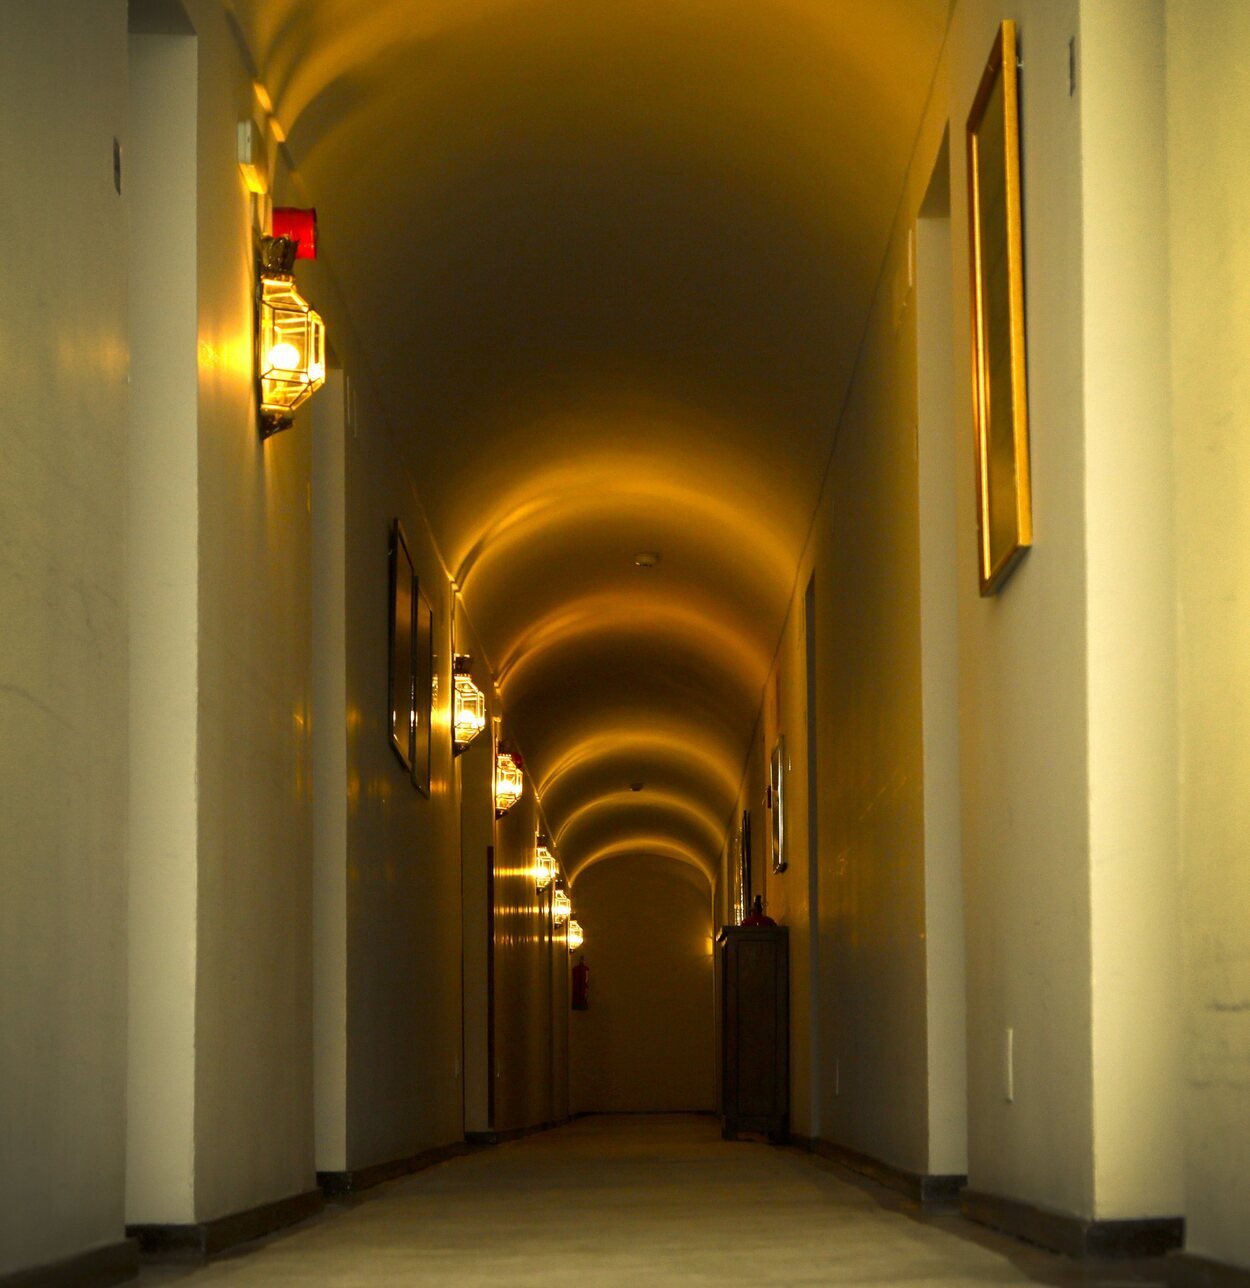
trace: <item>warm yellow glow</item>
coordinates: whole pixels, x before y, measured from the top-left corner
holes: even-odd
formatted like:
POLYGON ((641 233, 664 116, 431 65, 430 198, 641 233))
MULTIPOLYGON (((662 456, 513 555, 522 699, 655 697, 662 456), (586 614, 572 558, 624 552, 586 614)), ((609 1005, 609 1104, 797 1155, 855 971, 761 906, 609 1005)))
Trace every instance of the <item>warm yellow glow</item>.
POLYGON ((287 342, 279 342, 268 352, 265 368, 269 370, 295 370, 301 365, 301 356, 299 350, 293 345, 287 342))
POLYGON ((263 126, 254 120, 246 119, 239 123, 237 141, 237 158, 245 184, 249 191, 257 195, 267 194, 269 187, 269 165, 268 150, 263 126))
POLYGON ((323 384, 325 376, 325 341, 323 321, 296 289, 293 278, 286 274, 262 277, 259 312, 261 411, 279 416, 288 416, 323 384))
POLYGON ((709 885, 714 887, 719 856, 705 856, 667 836, 640 834, 614 841, 588 854, 569 870, 569 883, 576 883, 582 874, 597 863, 618 858, 647 856, 673 859, 686 865, 698 872, 709 885))
POLYGON ((495 801, 497 813, 504 814, 520 799, 523 789, 523 773, 512 754, 505 751, 499 751, 496 760, 495 787, 495 801))
POLYGON ((537 891, 543 891, 554 881, 558 873, 556 860, 545 844, 539 843, 536 850, 533 873, 537 891))
POLYGON ((240 162, 240 169, 245 185, 249 192, 258 195, 265 195, 268 190, 268 182, 266 177, 257 165, 251 162, 240 162))
POLYGON ((709 852, 719 851, 724 841, 724 819, 716 817, 710 807, 677 794, 648 789, 640 793, 626 789, 589 800, 567 814, 555 835, 556 843, 562 843, 581 827, 598 825, 602 831, 603 815, 618 815, 624 818, 634 818, 643 813, 651 823, 664 816, 675 817, 680 823, 690 823, 707 838, 709 852))
POLYGON ((596 592, 565 604, 530 625, 510 643, 499 666, 499 682, 503 689, 515 684, 527 670, 558 650, 579 647, 606 636, 630 635, 642 639, 658 637, 673 641, 687 641, 705 655, 708 669, 724 674, 730 682, 753 692, 761 688, 768 674, 771 657, 738 626, 716 618, 708 608, 675 597, 666 601, 654 596, 648 601, 645 613, 641 612, 639 597, 634 590, 596 592))
POLYGON ((469 659, 467 655, 460 654, 455 657, 453 678, 454 688, 453 743, 456 753, 463 752, 485 728, 487 716, 485 694, 474 682, 468 672, 469 659))
POLYGON ((570 919, 568 924, 567 935, 567 943, 569 951, 575 951, 581 948, 584 942, 584 935, 579 923, 575 919, 570 919))
POLYGON ((571 898, 565 890, 558 889, 553 893, 552 906, 552 916, 554 924, 560 925, 571 919, 572 911, 571 898))
POLYGON ((572 730, 566 742, 547 758, 539 787, 545 799, 564 792, 567 786, 577 798, 583 794, 576 789, 580 775, 594 772, 596 767, 622 758, 640 760, 659 765, 678 765, 695 771, 708 782, 709 790, 725 800, 727 809, 734 800, 740 787, 741 767, 735 751, 709 745, 706 729, 696 720, 683 719, 679 713, 669 712, 665 718, 653 718, 645 728, 619 721, 606 729, 601 719, 591 735, 572 730))

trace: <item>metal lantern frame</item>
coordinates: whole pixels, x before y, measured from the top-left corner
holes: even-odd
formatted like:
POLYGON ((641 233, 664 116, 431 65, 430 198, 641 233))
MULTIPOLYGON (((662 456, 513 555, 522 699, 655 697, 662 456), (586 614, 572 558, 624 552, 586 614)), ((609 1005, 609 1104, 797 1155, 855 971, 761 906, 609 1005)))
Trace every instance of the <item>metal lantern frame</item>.
POLYGON ((293 273, 299 243, 290 237, 263 237, 259 240, 256 297, 255 362, 261 440, 292 425, 294 411, 324 384, 326 370, 325 329, 321 317, 297 289, 293 273), (285 362, 288 352, 295 356, 294 362, 285 362))
POLYGON ((497 817, 503 817, 517 802, 523 793, 524 781, 523 770, 519 755, 500 747, 496 754, 494 793, 497 817))
POLYGON ((487 717, 485 692, 475 684, 469 672, 472 658, 466 654, 456 654, 453 663, 453 754, 458 755, 465 751, 486 727, 487 717))
POLYGON ((560 925, 572 920, 572 905, 570 896, 564 888, 558 888, 553 891, 552 902, 552 917, 554 924, 560 925))
POLYGON ((569 952, 575 952, 584 945, 584 934, 578 921, 570 917, 567 928, 567 944, 569 952))
POLYGON ((537 892, 541 892, 547 889, 556 879, 558 875, 558 865, 555 857, 550 850, 545 837, 539 837, 536 846, 534 869, 534 875, 537 892))

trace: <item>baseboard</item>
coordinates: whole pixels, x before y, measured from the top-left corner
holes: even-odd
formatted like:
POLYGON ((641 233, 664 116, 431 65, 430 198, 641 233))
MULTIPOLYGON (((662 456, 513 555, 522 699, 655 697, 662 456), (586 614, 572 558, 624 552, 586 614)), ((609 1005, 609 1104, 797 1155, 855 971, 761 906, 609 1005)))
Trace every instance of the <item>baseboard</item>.
POLYGON ((473 1132, 466 1132, 465 1139, 468 1144, 474 1146, 493 1146, 564 1126, 576 1118, 585 1115, 575 1114, 563 1119, 547 1121, 519 1128, 473 1132))
POLYGON ((719 1110, 703 1108, 679 1109, 641 1109, 635 1110, 623 1109, 581 1110, 572 1113, 566 1121, 598 1116, 623 1117, 654 1117, 669 1116, 692 1117, 719 1117, 719 1110))
POLYGON ((180 1224, 139 1224, 126 1226, 127 1234, 138 1241, 140 1253, 145 1260, 202 1260, 226 1249, 255 1239, 316 1214, 324 1206, 324 1197, 320 1188, 205 1222, 180 1224))
POLYGON ((967 1179, 964 1175, 924 1174, 902 1169, 843 1145, 817 1138, 801 1137, 791 1134, 792 1142, 925 1205, 955 1204, 967 1179))
POLYGON ((319 1186, 326 1197, 332 1199, 344 1198, 384 1183, 428 1168, 468 1152, 472 1141, 467 1139, 426 1150, 414 1155, 357 1169, 338 1171, 319 1171, 316 1175, 319 1186))
POLYGON ((1211 1260, 1190 1252, 1174 1251, 1168 1257, 1168 1284, 1173 1288, 1250 1288, 1250 1268, 1243 1268, 1211 1260))
POLYGON ((126 1239, 116 1243, 94 1248, 55 1262, 36 1267, 0 1274, 0 1288, 106 1288, 137 1276, 139 1265, 139 1247, 133 1239, 126 1239))
POLYGON ((960 1194, 960 1210, 966 1218, 1050 1250, 1078 1259, 1101 1258, 1142 1258, 1162 1255, 1180 1247, 1184 1237, 1184 1219, 1179 1217, 1114 1220, 1090 1220, 1041 1208, 1025 1202, 966 1189, 960 1194))

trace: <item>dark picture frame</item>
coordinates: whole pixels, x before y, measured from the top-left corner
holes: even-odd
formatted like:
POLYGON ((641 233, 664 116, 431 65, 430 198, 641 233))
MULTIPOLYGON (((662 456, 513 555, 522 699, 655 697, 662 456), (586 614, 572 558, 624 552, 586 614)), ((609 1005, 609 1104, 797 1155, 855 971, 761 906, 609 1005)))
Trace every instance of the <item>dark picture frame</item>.
POLYGON ((413 752, 411 764, 411 775, 414 786, 428 797, 430 793, 432 726, 434 703, 435 663, 432 606, 418 580, 415 585, 414 603, 413 661, 414 697, 413 752))
POLYGON ((784 736, 779 736, 773 748, 770 759, 769 803, 770 815, 770 852, 772 871, 776 873, 784 872, 788 866, 788 851, 785 813, 787 765, 784 736))
POLYGON ((396 518, 392 522, 389 547, 388 704, 388 733, 391 746, 406 771, 412 774, 415 731, 414 663, 415 657, 414 608, 417 592, 415 571, 400 521, 396 518))
POLYGON ((1017 37, 1014 21, 1001 23, 966 124, 972 319, 972 382, 976 459, 979 588, 982 597, 996 594, 1033 542, 1033 528, 1027 400, 1017 37))

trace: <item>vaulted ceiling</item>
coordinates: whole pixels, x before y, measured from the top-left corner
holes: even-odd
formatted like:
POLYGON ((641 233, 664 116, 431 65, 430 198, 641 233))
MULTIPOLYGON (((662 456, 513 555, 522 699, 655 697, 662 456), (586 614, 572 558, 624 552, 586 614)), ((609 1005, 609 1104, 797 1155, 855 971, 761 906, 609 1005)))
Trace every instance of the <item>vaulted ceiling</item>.
POLYGON ((426 514, 499 679, 509 723, 524 750, 567 871, 609 855, 662 854, 714 871, 820 486, 948 16, 949 0, 235 0, 234 8, 304 181, 317 200, 322 246, 370 356, 388 417, 410 440, 426 514), (654 569, 634 565, 642 551, 661 555, 654 569))

